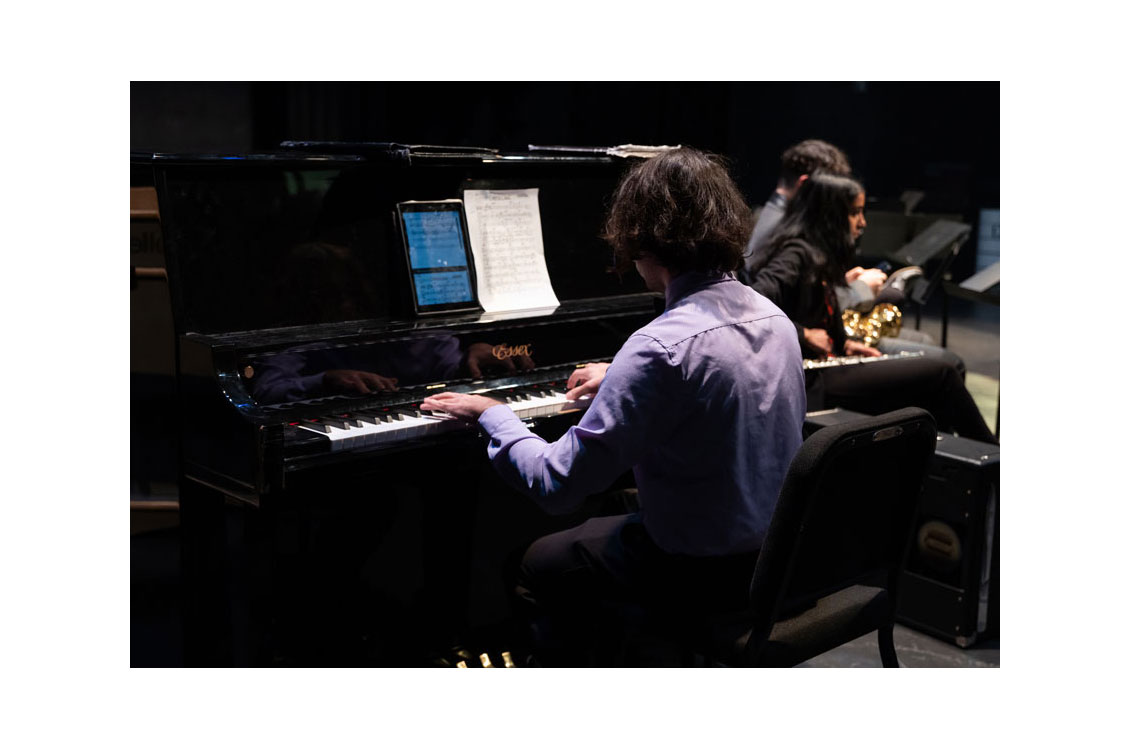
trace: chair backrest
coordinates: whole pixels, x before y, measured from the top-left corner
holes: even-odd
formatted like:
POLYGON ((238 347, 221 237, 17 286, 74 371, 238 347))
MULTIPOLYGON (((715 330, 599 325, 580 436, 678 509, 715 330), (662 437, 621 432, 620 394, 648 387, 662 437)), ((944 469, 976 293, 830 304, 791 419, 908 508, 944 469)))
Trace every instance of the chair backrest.
POLYGON ((789 467, 751 583, 750 611, 755 619, 748 648, 757 649, 767 639, 774 623, 781 617, 835 591, 863 582, 893 590, 910 540, 915 511, 936 442, 936 423, 926 410, 907 408, 854 422, 822 428, 804 442, 789 467))

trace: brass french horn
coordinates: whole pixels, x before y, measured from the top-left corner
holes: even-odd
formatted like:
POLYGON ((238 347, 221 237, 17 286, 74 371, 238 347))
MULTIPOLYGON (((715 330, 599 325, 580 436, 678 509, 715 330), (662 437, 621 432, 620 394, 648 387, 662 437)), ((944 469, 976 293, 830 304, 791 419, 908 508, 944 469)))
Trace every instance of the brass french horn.
POLYGON ((902 315, 897 306, 889 303, 881 303, 873 307, 869 313, 864 313, 854 310, 844 310, 842 316, 845 333, 849 339, 859 340, 865 345, 875 347, 881 338, 897 336, 901 329, 902 315))

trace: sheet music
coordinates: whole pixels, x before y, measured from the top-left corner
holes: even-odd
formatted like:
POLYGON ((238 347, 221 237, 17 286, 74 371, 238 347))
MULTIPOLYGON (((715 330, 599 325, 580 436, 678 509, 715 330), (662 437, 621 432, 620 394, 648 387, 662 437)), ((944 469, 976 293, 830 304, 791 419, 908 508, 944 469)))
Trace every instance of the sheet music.
POLYGON ((463 197, 469 235, 474 262, 480 303, 486 313, 520 309, 557 307, 559 303, 553 290, 546 267, 538 201, 538 188, 519 190, 466 190, 463 197))

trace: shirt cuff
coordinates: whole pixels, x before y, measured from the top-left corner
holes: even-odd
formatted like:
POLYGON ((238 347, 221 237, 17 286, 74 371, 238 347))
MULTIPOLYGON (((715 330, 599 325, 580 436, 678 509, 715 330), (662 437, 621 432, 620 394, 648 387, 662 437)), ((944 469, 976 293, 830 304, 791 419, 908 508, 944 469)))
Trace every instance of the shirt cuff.
POLYGON ((507 427, 517 426, 525 428, 524 424, 511 409, 503 404, 498 404, 487 409, 479 416, 478 423, 489 435, 493 435, 507 427))

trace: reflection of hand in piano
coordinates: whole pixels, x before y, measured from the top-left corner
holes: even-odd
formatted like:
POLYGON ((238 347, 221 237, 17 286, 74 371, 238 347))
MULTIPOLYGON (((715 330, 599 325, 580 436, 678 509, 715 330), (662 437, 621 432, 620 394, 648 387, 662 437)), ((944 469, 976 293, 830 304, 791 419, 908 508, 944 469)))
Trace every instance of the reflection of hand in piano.
POLYGON ((510 348, 506 347, 493 346, 489 343, 477 342, 467 347, 467 368, 472 378, 479 379, 484 377, 484 370, 508 373, 532 370, 535 365, 531 357, 519 349, 518 353, 507 356, 508 350, 501 359, 495 352, 510 348))
POLYGON ((398 379, 394 377, 388 377, 375 373, 359 370, 335 369, 326 371, 323 375, 323 386, 326 392, 333 394, 366 394, 374 392, 388 392, 398 390, 397 385, 398 379))

